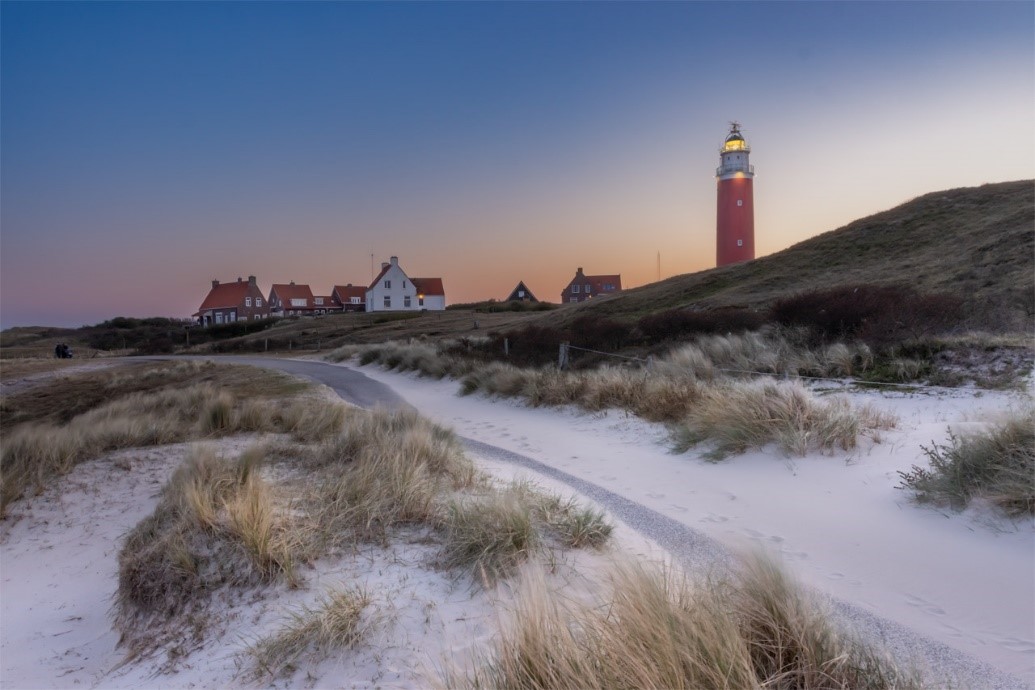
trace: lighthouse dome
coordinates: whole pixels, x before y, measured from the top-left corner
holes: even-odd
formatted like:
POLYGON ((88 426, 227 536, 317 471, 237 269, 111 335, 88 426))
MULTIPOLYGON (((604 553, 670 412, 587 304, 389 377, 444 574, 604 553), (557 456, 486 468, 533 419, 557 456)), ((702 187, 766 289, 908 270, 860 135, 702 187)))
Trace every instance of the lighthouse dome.
POLYGON ((738 151, 747 151, 747 145, 745 140, 738 128, 734 128, 726 138, 721 152, 738 151))

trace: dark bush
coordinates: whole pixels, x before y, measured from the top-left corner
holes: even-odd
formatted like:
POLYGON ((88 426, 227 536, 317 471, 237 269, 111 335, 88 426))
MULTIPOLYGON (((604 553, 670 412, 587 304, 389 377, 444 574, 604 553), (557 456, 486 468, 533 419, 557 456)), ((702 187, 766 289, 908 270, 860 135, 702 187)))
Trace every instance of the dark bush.
POLYGON ((943 294, 920 294, 905 286, 857 285, 813 291, 778 300, 771 308, 771 320, 786 326, 805 327, 814 343, 848 339, 860 339, 872 346, 882 347, 917 338, 941 334, 952 328, 959 320, 962 300, 956 296, 943 294))
POLYGON ((501 333, 491 333, 488 342, 471 349, 481 352, 485 358, 507 361, 518 366, 538 366, 557 362, 560 342, 570 341, 570 333, 550 327, 527 326, 520 329, 514 329, 501 333), (509 357, 504 356, 504 340, 509 342, 509 357))
POLYGON ((650 344, 694 334, 715 334, 736 333, 759 329, 766 321, 765 316, 752 310, 733 308, 719 308, 706 311, 691 311, 683 309, 675 309, 645 316, 639 320, 638 327, 650 344))
POLYGON ((586 315, 574 320, 571 327, 571 342, 573 346, 609 352, 616 351, 629 344, 631 339, 629 326, 614 320, 596 316, 586 315))

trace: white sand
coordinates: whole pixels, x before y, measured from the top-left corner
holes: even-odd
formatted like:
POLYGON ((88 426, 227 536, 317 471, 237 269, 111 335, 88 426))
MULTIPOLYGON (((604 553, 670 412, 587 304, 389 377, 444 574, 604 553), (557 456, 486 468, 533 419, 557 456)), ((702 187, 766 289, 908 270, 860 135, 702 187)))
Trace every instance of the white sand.
MULTIPOLYGON (((1024 402, 1020 396, 1002 393, 930 396, 854 394, 900 415, 900 429, 884 434, 884 442, 852 452, 787 459, 775 450, 751 453, 714 465, 691 454, 671 455, 664 446, 664 429, 618 412, 590 415, 571 410, 529 409, 514 401, 456 396, 456 382, 427 380, 365 367, 362 372, 391 386, 424 414, 468 437, 506 448, 611 490, 732 546, 760 544, 782 556, 785 565, 803 581, 1023 678, 1035 680, 1035 546, 1031 522, 1008 522, 974 511, 959 515, 914 506, 899 489, 896 471, 923 460, 920 445, 945 439, 947 425, 979 425, 1024 402)), ((255 685, 241 670, 245 645, 276 628, 288 610, 316 599, 328 586, 362 582, 375 596, 368 640, 357 649, 331 660, 304 665, 294 676, 274 680, 275 687, 425 687, 441 658, 460 660, 486 642, 498 619, 495 598, 509 596, 505 587, 490 597, 428 566, 429 547, 416 543, 399 543, 388 553, 369 548, 354 558, 316 564, 301 590, 280 589, 223 611, 204 645, 183 658, 172 675, 153 675, 165 658, 156 658, 116 668, 122 657, 108 617, 117 583, 117 555, 121 537, 154 508, 160 487, 185 454, 186 446, 123 452, 81 466, 39 497, 17 503, 0 528, 0 686, 6 688, 81 687, 178 687, 209 688, 255 685)), ((618 544, 640 553, 650 553, 650 546, 623 527, 618 544)), ((591 570, 599 558, 578 553, 579 568, 591 570)), ((490 462, 488 468, 503 475, 528 473, 490 462)), ((238 438, 223 442, 226 453, 249 442, 238 438)))
POLYGON ((898 414, 899 428, 884 433, 881 444, 865 443, 855 451, 790 459, 774 448, 753 452, 716 464, 701 461, 698 451, 676 456, 667 450, 664 428, 621 413, 589 414, 570 409, 531 409, 514 400, 458 397, 456 381, 435 381, 367 366, 361 372, 392 387, 423 414, 462 435, 511 450, 601 486, 692 527, 732 547, 759 545, 782 556, 783 563, 802 581, 1031 682, 1035 678, 1035 527, 1030 520, 1006 521, 978 509, 959 514, 914 505, 900 489, 898 471, 926 462, 920 446, 946 440, 949 426, 959 430, 981 426, 1027 404, 1028 395, 1005 392, 942 391, 936 394, 853 392, 851 398, 898 414))

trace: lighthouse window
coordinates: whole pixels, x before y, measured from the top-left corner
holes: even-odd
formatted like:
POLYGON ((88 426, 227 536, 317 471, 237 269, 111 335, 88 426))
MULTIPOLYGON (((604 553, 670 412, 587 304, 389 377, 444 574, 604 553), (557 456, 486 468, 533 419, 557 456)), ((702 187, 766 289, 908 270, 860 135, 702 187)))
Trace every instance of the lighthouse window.
POLYGON ((742 239, 738 239, 737 241, 737 245, 738 247, 742 247, 743 245, 743 241, 742 239))
POLYGON ((737 206, 740 207, 743 205, 743 201, 739 199, 737 201, 737 206))

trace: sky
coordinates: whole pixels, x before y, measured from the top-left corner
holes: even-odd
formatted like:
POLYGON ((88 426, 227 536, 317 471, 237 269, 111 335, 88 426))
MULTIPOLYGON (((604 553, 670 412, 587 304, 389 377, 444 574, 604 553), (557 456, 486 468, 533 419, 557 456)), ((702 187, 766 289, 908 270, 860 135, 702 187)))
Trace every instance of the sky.
POLYGON ((14 2, 0 2, 0 326, 92 324, 118 315, 189 317, 201 304, 213 281, 256 275, 261 288, 293 280, 328 295, 333 284, 369 284, 372 266, 395 254, 410 277, 443 277, 448 304, 506 297, 520 280, 542 300, 557 301, 578 266, 590 274, 621 274, 625 288, 643 284, 667 277, 715 266, 715 169, 730 120, 738 120, 753 151, 756 256, 769 254, 930 191, 1035 177, 1035 2, 707 3, 14 2))

